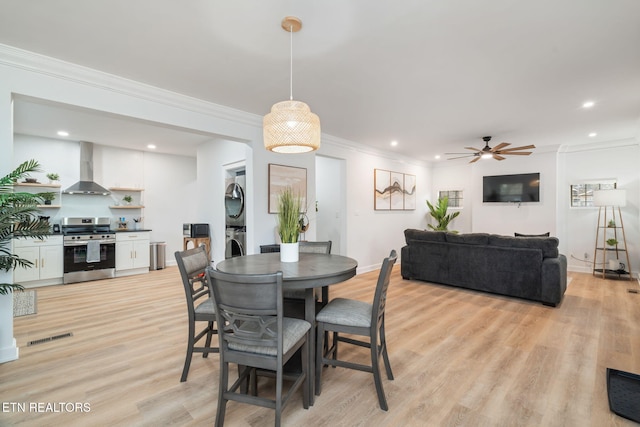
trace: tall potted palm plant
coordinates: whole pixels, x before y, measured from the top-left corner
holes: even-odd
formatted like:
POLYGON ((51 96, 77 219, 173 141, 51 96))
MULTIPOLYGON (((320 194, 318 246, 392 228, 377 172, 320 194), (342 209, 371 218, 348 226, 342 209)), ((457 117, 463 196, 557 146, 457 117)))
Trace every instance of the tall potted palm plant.
POLYGON ((448 214, 447 212, 448 206, 448 197, 444 197, 437 200, 436 205, 432 205, 428 200, 426 202, 430 211, 430 215, 435 219, 437 223, 436 225, 428 224, 428 227, 436 231, 449 231, 457 234, 457 231, 453 230, 448 230, 449 225, 460 213, 459 211, 448 214))
POLYGON ((48 221, 39 220, 37 205, 43 202, 42 197, 36 194, 19 192, 14 192, 13 184, 33 172, 39 171, 39 164, 34 159, 23 163, 10 173, 0 179, 0 271, 3 271, 0 278, 0 363, 17 359, 18 352, 13 335, 13 292, 24 289, 21 285, 13 283, 1 283, 5 277, 10 277, 8 273, 19 266, 31 267, 32 263, 28 260, 21 258, 12 252, 12 238, 41 238, 50 232, 48 221))
POLYGON ((299 196, 294 194, 291 187, 287 187, 280 195, 278 202, 278 212, 279 234, 282 243, 280 247, 281 262, 297 262, 299 258, 298 245, 298 240, 300 232, 300 226, 301 200, 299 196))

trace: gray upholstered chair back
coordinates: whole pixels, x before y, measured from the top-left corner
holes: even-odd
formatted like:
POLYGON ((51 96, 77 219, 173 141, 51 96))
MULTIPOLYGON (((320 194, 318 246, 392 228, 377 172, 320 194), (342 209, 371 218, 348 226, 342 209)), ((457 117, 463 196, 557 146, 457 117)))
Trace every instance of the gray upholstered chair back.
POLYGON ((190 317, 191 317, 195 308, 196 301, 203 297, 206 298, 210 297, 205 270, 209 266, 209 262, 205 246, 201 246, 196 248, 180 252, 175 252, 175 257, 181 276, 185 291, 190 317))
POLYGON ((389 256, 383 260, 381 270, 379 274, 374 297, 372 313, 371 325, 379 325, 384 315, 387 297, 387 292, 393 267, 397 260, 397 254, 395 250, 392 250, 389 256))
POLYGON ((300 241, 299 244, 299 253, 312 253, 331 254, 331 249, 332 241, 300 241))
POLYGON ((238 275, 225 273, 209 268, 208 272, 210 279, 217 311, 219 324, 225 324, 225 328, 220 328, 219 334, 223 346, 238 350, 250 351, 250 347, 271 347, 272 351, 263 349, 265 353, 271 353, 276 354, 277 349, 282 349, 282 325, 283 319, 282 298, 282 272, 270 274, 252 275, 238 275))

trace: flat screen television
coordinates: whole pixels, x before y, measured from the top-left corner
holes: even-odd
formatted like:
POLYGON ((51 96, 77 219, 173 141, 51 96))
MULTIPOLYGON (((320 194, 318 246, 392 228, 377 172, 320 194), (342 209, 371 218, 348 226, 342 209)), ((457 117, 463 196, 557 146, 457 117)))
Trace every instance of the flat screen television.
POLYGON ((525 174, 502 175, 492 176, 483 176, 483 202, 501 202, 505 203, 512 202, 518 203, 523 202, 540 202, 540 173, 529 173, 525 174))

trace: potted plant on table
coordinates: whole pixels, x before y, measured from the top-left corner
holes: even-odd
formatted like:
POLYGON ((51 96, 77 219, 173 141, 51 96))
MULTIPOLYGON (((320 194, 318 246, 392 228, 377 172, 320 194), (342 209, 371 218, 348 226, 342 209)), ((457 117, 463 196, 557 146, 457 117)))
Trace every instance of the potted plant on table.
POLYGON ((430 211, 430 215, 435 219, 437 223, 436 225, 428 224, 428 227, 435 231, 448 231, 454 233, 458 232, 454 230, 448 230, 449 224, 461 213, 458 211, 447 215, 448 203, 448 197, 439 198, 435 206, 431 204, 428 200, 426 202, 430 211))
POLYGON ((300 224, 301 200, 299 196, 294 194, 291 187, 287 187, 281 194, 278 200, 278 213, 279 235, 282 243, 280 247, 281 262, 297 262, 299 258, 298 247, 298 240, 300 232, 300 224))

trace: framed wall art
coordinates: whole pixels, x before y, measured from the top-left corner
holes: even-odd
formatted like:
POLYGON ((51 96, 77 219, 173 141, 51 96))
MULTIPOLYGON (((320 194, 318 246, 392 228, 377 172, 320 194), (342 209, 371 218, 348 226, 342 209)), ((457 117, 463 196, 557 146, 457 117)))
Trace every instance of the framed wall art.
POLYGON ((374 210, 416 210, 416 176, 402 173, 379 169, 374 169, 374 210))
POLYGON ((391 205, 390 189, 391 181, 391 172, 386 170, 374 169, 374 210, 391 210, 391 205))
POLYGON ((294 195, 298 195, 301 200, 301 204, 305 209, 307 205, 307 169, 298 167, 289 166, 274 164, 268 164, 268 213, 278 213, 278 198, 285 188, 291 187, 294 195))

